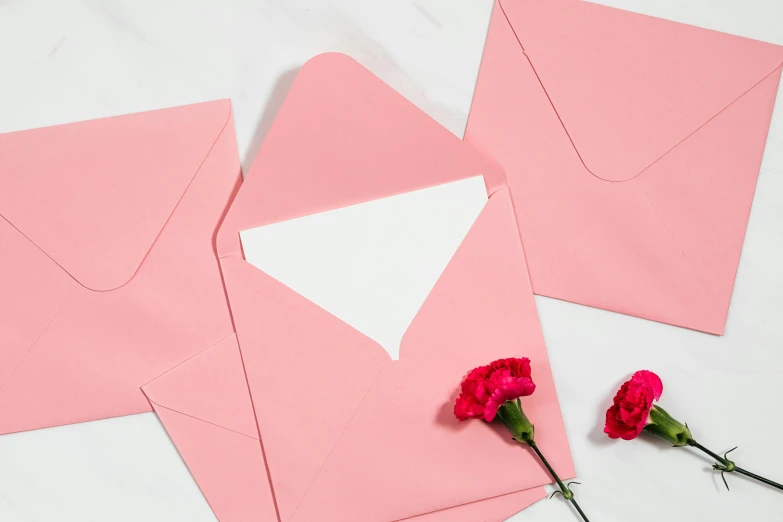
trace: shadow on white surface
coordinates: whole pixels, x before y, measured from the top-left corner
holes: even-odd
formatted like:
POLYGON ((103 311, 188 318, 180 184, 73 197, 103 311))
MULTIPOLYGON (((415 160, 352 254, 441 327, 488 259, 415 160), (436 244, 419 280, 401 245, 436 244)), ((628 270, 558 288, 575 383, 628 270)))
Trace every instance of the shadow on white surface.
POLYGON ((247 150, 242 160, 242 167, 243 177, 246 176, 255 159, 262 144, 274 121, 298 74, 300 68, 294 68, 282 74, 275 84, 269 96, 268 102, 265 108, 250 142, 247 150))

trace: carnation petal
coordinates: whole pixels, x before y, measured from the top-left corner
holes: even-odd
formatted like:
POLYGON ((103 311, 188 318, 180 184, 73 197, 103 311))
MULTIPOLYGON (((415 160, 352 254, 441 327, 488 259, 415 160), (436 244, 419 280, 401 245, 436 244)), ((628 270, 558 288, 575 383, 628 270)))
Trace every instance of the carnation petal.
POLYGON ((652 372, 645 370, 634 373, 630 380, 624 383, 614 398, 612 406, 607 410, 606 417, 605 432, 612 438, 621 438, 625 440, 631 440, 637 437, 648 423, 650 412, 655 401, 660 398, 663 388, 660 378, 652 372))

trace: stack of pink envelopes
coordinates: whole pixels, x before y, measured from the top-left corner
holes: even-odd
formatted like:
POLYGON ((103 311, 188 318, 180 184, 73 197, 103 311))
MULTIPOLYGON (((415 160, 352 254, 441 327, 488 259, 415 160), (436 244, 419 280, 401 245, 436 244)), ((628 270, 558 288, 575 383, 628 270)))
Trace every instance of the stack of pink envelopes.
POLYGON ((575 474, 533 297, 534 293, 722 335, 782 67, 783 48, 573 0, 503 0, 495 6, 465 141, 456 138, 353 60, 340 54, 319 55, 303 66, 243 183, 228 100, 0 135, 0 434, 156 411, 220 522, 393 522, 502 521, 541 498, 551 479, 533 456, 485 423, 458 424, 450 410, 465 371, 501 357, 531 357, 537 392, 524 400, 525 411, 535 420, 537 440, 562 478, 575 474), (250 260, 245 232, 327 212, 480 178, 484 201, 392 351, 351 321, 250 260))

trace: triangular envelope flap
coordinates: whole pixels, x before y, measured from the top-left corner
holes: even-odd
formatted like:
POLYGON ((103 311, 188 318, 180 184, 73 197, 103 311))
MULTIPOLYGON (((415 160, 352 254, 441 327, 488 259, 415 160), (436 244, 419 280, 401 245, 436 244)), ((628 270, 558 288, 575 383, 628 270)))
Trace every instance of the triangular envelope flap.
POLYGON ((714 301, 721 317, 712 333, 722 333, 727 315, 752 203, 781 75, 779 70, 769 77, 636 179, 649 201, 714 301))
POLYGON ((552 448, 550 461, 562 475, 575 474, 546 347, 538 315, 509 190, 501 189, 493 195, 415 318, 403 339, 401 350, 402 358, 423 365, 455 365, 464 372, 497 359, 509 357, 529 357, 537 390, 532 396, 524 398, 526 412, 535 420, 539 441, 552 448))
POLYGON ((261 445, 258 440, 156 405, 155 411, 217 518, 222 522, 278 522, 272 493, 265 467, 261 445))
POLYGON ((586 167, 597 177, 612 181, 627 180, 637 175, 783 64, 783 47, 597 5, 581 0, 501 0, 500 6, 508 19, 586 167))
POLYGON ((298 504, 348 422, 380 371, 390 361, 382 348, 373 341, 268 275, 236 256, 230 256, 220 260, 245 367, 277 502, 282 520, 287 520, 298 504))
POLYGON ((508 189, 501 189, 492 196, 424 303, 404 336, 401 351, 402 358, 423 363, 459 359, 461 364, 473 363, 477 366, 512 353, 528 357, 535 361, 544 361, 548 370, 547 355, 512 203, 508 189))
POLYGON ((463 180, 256 228, 241 233, 243 251, 247 261, 379 343, 395 360, 399 358, 399 346, 404 333, 488 200, 482 176, 463 180))
POLYGON ((222 227, 218 239, 218 250, 221 256, 239 252, 236 237, 238 232, 267 224, 476 176, 483 175, 490 192, 505 184, 502 172, 475 150, 440 125, 350 57, 329 52, 313 58, 302 67, 266 138, 222 227))
POLYGON ((254 438, 259 436, 236 336, 232 335, 168 371, 141 388, 152 403, 180 413, 254 438))
POLYGON ((314 520, 375 521, 394 520, 525 489, 552 481, 531 453, 525 452, 482 423, 459 424, 453 415, 453 401, 461 378, 473 367, 504 357, 531 357, 537 389, 532 396, 523 398, 524 407, 536 424, 538 440, 561 476, 573 476, 574 470, 518 234, 509 192, 504 189, 494 194, 431 293, 403 341, 402 359, 384 368, 330 456, 295 515, 294 522, 314 520), (513 474, 496 474, 499 465, 518 470, 513 474))
POLYGON ((110 290, 124 285, 135 273, 215 142, 230 119, 230 102, 226 100, 4 134, 0 136, 0 214, 86 288, 97 290, 110 290))

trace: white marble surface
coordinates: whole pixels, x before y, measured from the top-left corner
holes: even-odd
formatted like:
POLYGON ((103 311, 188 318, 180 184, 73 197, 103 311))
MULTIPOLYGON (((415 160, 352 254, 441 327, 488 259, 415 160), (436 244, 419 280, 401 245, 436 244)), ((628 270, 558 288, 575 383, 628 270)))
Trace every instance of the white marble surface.
MULTIPOLYGON (((10 131, 219 98, 232 98, 243 164, 248 166, 299 66, 312 55, 331 49, 351 54, 456 134, 464 129, 492 0, 82 0, 0 0, 0 132, 10 131)), ((690 424, 696 436, 719 451, 741 444, 735 455, 740 465, 783 480, 783 455, 774 453, 783 421, 778 403, 783 387, 783 204, 783 101, 778 106, 759 183, 725 337, 720 338, 543 298, 538 302, 579 476, 578 497, 594 522, 678 520, 777 520, 783 513, 783 494, 731 476, 732 493, 727 493, 705 459, 688 450, 674 450, 653 442, 611 443, 601 433, 602 417, 616 386, 632 371, 645 367, 659 372, 665 381, 664 406, 690 424)), ((144 415, 0 437, 0 519, 4 522, 205 521, 215 520, 154 415, 144 415)), ((604 4, 782 44, 783 4, 778 0, 600 0, 604 4)), ((543 501, 513 518, 514 522, 567 522, 577 519, 561 501, 543 501)))

